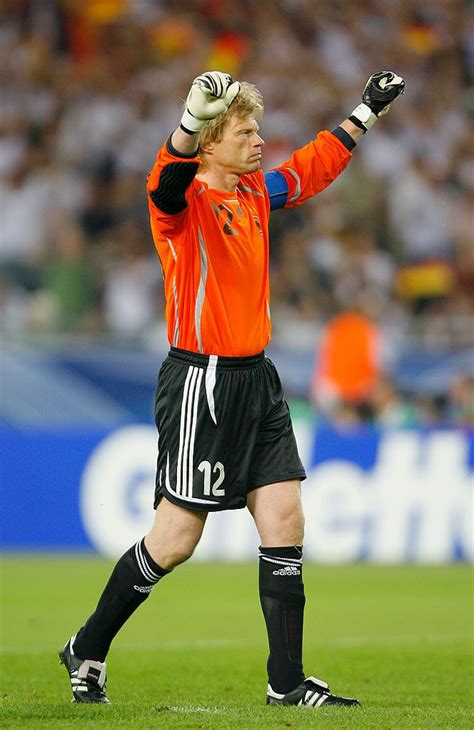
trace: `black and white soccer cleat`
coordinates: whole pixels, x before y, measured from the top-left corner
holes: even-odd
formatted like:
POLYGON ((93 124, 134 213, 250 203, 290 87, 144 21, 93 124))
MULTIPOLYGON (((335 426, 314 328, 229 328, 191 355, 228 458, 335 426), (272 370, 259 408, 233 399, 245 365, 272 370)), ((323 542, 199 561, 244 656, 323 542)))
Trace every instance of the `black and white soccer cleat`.
POLYGON ((303 681, 297 688, 285 694, 276 693, 268 683, 266 705, 275 705, 313 707, 318 707, 322 705, 357 706, 361 706, 361 703, 356 699, 342 697, 331 694, 329 687, 327 683, 312 676, 310 676, 303 681))
POLYGON ((66 667, 69 675, 73 697, 72 702, 85 703, 97 703, 110 704, 110 701, 106 695, 104 690, 106 685, 106 663, 92 660, 83 660, 74 655, 73 646, 75 635, 66 644, 59 653, 60 663, 66 667))

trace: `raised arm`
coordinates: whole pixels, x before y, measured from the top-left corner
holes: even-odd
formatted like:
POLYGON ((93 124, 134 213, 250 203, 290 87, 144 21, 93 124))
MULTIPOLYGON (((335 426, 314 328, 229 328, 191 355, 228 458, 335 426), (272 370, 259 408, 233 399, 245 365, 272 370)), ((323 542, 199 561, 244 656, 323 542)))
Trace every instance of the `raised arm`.
POLYGON ((182 116, 180 124, 160 150, 154 166, 147 179, 147 188, 150 200, 159 215, 169 217, 183 212, 187 206, 186 193, 194 178, 199 166, 199 159, 197 158, 199 133, 206 122, 226 110, 237 94, 240 88, 239 82, 235 82, 228 74, 217 72, 207 72, 194 79, 186 101, 186 108, 182 116))
POLYGON ((302 203, 309 198, 325 189, 342 171, 350 160, 352 150, 357 142, 373 125, 377 120, 388 112, 391 104, 400 94, 404 93, 405 83, 401 77, 390 71, 381 71, 371 76, 366 83, 362 95, 362 101, 347 119, 342 122, 333 132, 321 132, 314 141, 294 152, 290 159, 277 168, 265 174, 265 180, 270 199, 271 210, 284 207, 291 207, 302 203))

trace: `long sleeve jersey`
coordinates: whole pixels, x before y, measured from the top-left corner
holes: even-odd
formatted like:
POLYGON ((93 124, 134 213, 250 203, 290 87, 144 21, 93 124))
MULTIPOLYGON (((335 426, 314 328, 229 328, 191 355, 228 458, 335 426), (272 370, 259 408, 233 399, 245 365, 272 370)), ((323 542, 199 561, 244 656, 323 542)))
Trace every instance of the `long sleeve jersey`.
POLYGON ((242 175, 234 192, 228 192, 210 188, 195 176, 199 166, 199 156, 183 156, 172 147, 171 138, 162 146, 147 180, 147 186, 152 233, 163 271, 168 339, 172 346, 194 352, 234 357, 254 355, 262 351, 271 338, 269 275, 269 240, 268 223, 271 209, 298 205, 327 187, 347 165, 355 142, 343 129, 338 128, 333 132, 323 131, 310 143, 294 152, 287 162, 265 174, 261 171, 242 175))

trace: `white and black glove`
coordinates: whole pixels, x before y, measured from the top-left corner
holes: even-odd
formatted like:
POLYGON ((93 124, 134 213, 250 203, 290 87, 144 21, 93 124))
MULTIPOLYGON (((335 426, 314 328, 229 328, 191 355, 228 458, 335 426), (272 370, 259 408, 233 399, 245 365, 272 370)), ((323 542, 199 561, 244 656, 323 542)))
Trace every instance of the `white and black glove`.
POLYGON ((365 132, 372 127, 379 117, 383 116, 389 111, 391 103, 400 95, 404 93, 405 87, 405 82, 403 78, 391 71, 382 71, 371 75, 366 84, 362 96, 362 103, 354 110, 349 118, 353 123, 365 132))
POLYGON ((226 111, 240 90, 240 83, 233 80, 229 74, 217 71, 210 71, 196 77, 193 82, 186 100, 186 109, 182 115, 180 127, 187 133, 192 134, 199 132, 207 121, 226 111))

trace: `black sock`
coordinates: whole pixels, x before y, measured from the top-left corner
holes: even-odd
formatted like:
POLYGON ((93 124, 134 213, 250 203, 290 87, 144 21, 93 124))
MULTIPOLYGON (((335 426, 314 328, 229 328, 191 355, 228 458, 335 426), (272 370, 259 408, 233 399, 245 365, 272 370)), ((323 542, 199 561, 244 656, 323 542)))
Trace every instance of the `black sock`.
POLYGON ((100 598, 97 608, 77 634, 73 646, 74 653, 81 659, 89 659, 103 662, 108 652, 111 642, 122 626, 143 601, 147 598, 153 587, 162 577, 170 572, 162 568, 154 562, 148 552, 142 539, 128 550, 118 561, 100 598))
POLYGON ((304 679, 302 660, 303 617, 305 600, 302 576, 302 546, 272 547, 260 548, 260 561, 259 580, 260 600, 266 623, 270 650, 267 666, 269 682, 275 692, 283 694, 296 688, 304 679))

